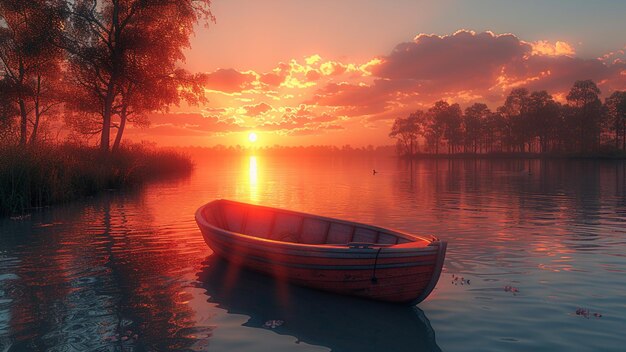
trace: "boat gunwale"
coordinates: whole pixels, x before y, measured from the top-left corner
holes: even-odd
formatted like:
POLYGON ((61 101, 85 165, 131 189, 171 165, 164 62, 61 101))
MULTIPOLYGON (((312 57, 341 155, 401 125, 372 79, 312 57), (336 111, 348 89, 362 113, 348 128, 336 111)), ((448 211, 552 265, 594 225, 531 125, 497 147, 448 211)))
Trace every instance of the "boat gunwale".
POLYGON ((385 247, 361 248, 355 248, 346 246, 328 247, 315 246, 312 248, 306 248, 299 246, 295 248, 278 248, 275 244, 288 243, 277 241, 258 238, 245 235, 237 237, 233 236, 233 233, 213 226, 210 230, 221 237, 215 240, 222 242, 228 242, 228 244, 239 244, 244 243, 248 249, 257 249, 269 252, 287 255, 293 255, 315 257, 338 258, 343 258, 346 254, 355 255, 352 259, 364 259, 373 258, 378 254, 378 258, 399 258, 403 257, 412 258, 420 256, 428 256, 437 254, 437 247, 433 246, 401 248, 385 247), (381 249, 379 254, 377 249, 381 249))
POLYGON ((238 202, 224 199, 219 199, 206 203, 197 209, 195 215, 196 221, 204 226, 222 234, 227 238, 231 237, 252 242, 252 243, 267 244, 275 248, 294 249, 298 249, 310 251, 312 250, 324 252, 339 252, 360 253, 367 254, 381 250, 381 254, 385 252, 387 255, 391 251, 399 253, 411 253, 438 250, 436 249, 445 243, 433 235, 427 235, 432 238, 427 238, 410 234, 402 231, 373 225, 312 214, 265 206, 238 202), (371 247, 367 248, 358 248, 350 247, 348 242, 344 245, 338 244, 311 244, 281 241, 253 236, 238 232, 228 230, 209 223, 204 216, 203 211, 208 207, 221 202, 229 203, 243 206, 260 208, 271 211, 285 213, 300 216, 315 218, 321 220, 353 226, 359 226, 406 239, 412 242, 417 242, 422 241, 428 244, 418 247, 396 247, 400 244, 384 244, 372 243, 371 247))

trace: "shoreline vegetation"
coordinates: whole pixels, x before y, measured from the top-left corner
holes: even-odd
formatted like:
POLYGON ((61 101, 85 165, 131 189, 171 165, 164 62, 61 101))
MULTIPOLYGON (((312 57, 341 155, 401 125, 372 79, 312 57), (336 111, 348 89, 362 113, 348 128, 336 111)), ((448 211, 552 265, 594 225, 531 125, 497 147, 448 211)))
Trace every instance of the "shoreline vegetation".
POLYGON ((518 152, 493 152, 489 153, 462 153, 448 154, 416 153, 412 155, 400 155, 399 158, 408 160, 431 159, 526 159, 562 159, 571 160, 584 159, 607 160, 622 160, 626 159, 626 153, 622 152, 613 152, 581 153, 566 153, 562 152, 546 153, 518 152))
POLYGON ((96 195, 110 189, 133 188, 154 180, 187 175, 193 170, 194 164, 189 156, 177 150, 158 148, 143 144, 134 144, 122 145, 116 153, 102 154, 98 147, 83 146, 66 143, 64 144, 47 144, 38 148, 23 149, 15 146, 0 146, 0 218, 9 216, 17 218, 27 217, 29 212, 35 209, 96 195))
POLYGON ((602 103, 600 90, 593 80, 579 80, 574 83, 562 103, 545 90, 531 92, 525 87, 514 88, 505 99, 503 104, 493 111, 485 104, 476 102, 462 110, 460 105, 442 100, 436 102, 427 110, 417 110, 406 117, 397 117, 388 136, 396 140, 397 153, 402 156, 425 156, 445 154, 449 157, 459 154, 480 156, 486 154, 510 157, 520 155, 527 157, 567 158, 623 158, 626 154, 626 91, 613 91, 602 103))
POLYGON ((246 155, 261 155, 283 157, 309 156, 384 157, 396 157, 400 160, 443 159, 479 160, 512 159, 564 159, 625 160, 625 152, 565 153, 496 152, 484 153, 415 153, 411 155, 395 155, 395 146, 361 147, 341 146, 270 146, 258 148, 235 146, 159 148, 148 143, 123 144, 116 153, 104 153, 96 146, 88 146, 70 143, 46 144, 35 148, 22 148, 12 145, 0 145, 0 217, 12 217, 20 219, 28 216, 33 210, 97 195, 108 190, 130 189, 143 186, 147 182, 190 175, 195 166, 193 160, 205 157, 240 157, 246 155))
POLYGON ((402 154, 397 152, 397 146, 391 145, 353 147, 349 145, 338 146, 326 145, 294 146, 282 146, 278 145, 257 147, 252 148, 239 145, 232 146, 216 145, 211 147, 191 146, 174 148, 194 158, 213 157, 237 157, 250 155, 280 157, 316 157, 337 156, 360 157, 372 157, 370 156, 397 158, 406 160, 413 159, 535 159, 626 159, 626 152, 619 150, 610 150, 584 153, 574 152, 513 152, 499 151, 476 153, 470 152, 444 153, 415 152, 411 154, 402 154))

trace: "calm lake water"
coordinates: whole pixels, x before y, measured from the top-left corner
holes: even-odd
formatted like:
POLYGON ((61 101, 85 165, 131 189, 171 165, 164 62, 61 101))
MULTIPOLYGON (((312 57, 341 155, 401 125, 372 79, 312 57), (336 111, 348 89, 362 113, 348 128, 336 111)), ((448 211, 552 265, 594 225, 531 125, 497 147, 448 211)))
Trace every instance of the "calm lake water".
POLYGON ((626 340, 626 163, 613 161, 429 160, 410 163, 388 158, 361 157, 277 158, 247 156, 239 158, 198 158, 196 171, 188 178, 152 184, 133 192, 112 192, 99 197, 44 210, 23 221, 0 219, 0 351, 441 351, 625 351, 626 340), (343 218, 418 233, 432 233, 449 242, 444 271, 434 293, 417 307, 404 307, 332 295, 278 283, 248 271, 234 276, 227 265, 212 256, 193 220, 194 211, 201 205, 218 197, 343 218), (281 320, 285 323, 273 330, 263 326, 268 320, 281 320))

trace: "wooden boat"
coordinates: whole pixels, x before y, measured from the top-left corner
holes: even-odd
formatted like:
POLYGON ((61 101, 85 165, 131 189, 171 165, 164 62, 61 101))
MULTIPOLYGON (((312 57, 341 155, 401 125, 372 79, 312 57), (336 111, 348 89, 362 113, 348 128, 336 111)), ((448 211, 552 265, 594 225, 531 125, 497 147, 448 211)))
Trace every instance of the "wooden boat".
POLYGON ((224 200, 215 200, 199 208, 195 217, 206 243, 216 254, 230 262, 297 284, 331 292, 396 303, 417 304, 426 298, 433 290, 439 278, 445 257, 446 243, 433 236, 417 236, 401 232, 358 223, 286 210, 224 200))

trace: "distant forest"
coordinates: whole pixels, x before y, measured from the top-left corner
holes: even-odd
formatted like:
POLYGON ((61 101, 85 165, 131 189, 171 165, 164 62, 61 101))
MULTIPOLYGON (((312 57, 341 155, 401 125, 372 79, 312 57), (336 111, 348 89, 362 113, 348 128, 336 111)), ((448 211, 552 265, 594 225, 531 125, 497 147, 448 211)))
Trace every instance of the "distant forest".
POLYGON ((406 117, 396 118, 389 136, 397 140, 397 151, 400 156, 411 156, 429 154, 471 154, 532 153, 563 155, 626 155, 626 91, 615 91, 602 102, 599 96, 601 92, 595 83, 590 80, 576 81, 566 97, 567 103, 563 104, 557 102, 546 90, 530 92, 524 88, 513 89, 507 97, 503 105, 492 111, 484 103, 476 103, 462 110, 459 104, 439 101, 426 111, 418 110, 406 117))
POLYGON ((350 145, 337 146, 325 145, 295 146, 285 146, 277 145, 257 147, 243 146, 239 145, 233 146, 216 145, 211 147, 178 147, 177 150, 196 157, 203 156, 227 156, 260 155, 294 157, 331 156, 336 155, 347 156, 369 156, 373 155, 386 156, 394 156, 394 148, 392 145, 376 146, 370 145, 362 147, 354 147, 350 145))

